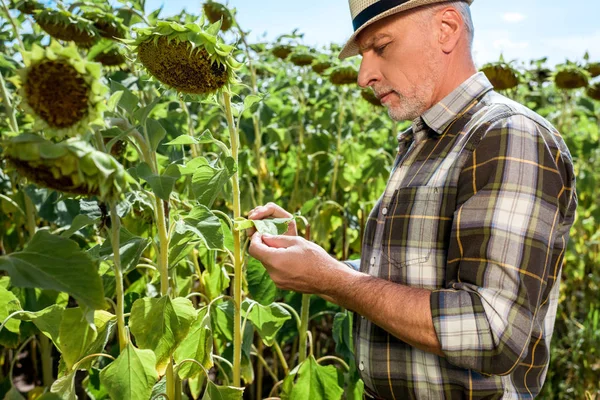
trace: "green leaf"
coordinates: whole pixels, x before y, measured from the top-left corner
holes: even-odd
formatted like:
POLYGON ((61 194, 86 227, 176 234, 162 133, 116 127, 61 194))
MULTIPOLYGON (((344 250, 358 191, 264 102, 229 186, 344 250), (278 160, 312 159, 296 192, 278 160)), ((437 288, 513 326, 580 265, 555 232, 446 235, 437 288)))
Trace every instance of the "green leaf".
MULTIPOLYGON (((94 324, 93 326, 87 323, 84 311, 80 307, 64 309, 59 329, 58 342, 58 346, 68 370, 71 370, 76 362, 88 355, 96 353, 102 350, 107 342, 112 331, 112 327, 116 321, 115 316, 105 311, 99 310, 95 311, 93 318, 94 324)), ((84 369, 86 365, 80 365, 79 368, 84 369)))
MULTIPOLYGON (((187 336, 181 343, 174 354, 174 358, 177 364, 186 359, 193 359, 197 361, 209 370, 213 365, 212 353, 213 345, 213 340, 210 322, 210 317, 207 306, 198 312, 198 316, 192 325, 187 336)), ((197 365, 188 361, 180 367, 178 372, 181 379, 185 379, 190 378, 201 372, 201 368, 197 365)))
MULTIPOLYGON (((364 395, 364 383, 358 376, 354 376, 351 380, 345 392, 346 398, 348 400, 362 400, 364 395)), ((352 375, 357 375, 356 373, 352 375)))
POLYGON ((234 220, 234 229, 240 231, 250 228, 254 226, 259 233, 263 234, 280 235, 285 233, 287 230, 290 222, 294 220, 293 216, 290 218, 276 218, 260 220, 252 220, 246 219, 242 217, 239 217, 234 220))
MULTIPOLYGON (((9 348, 16 348, 19 343, 19 331, 21 322, 18 318, 12 317, 4 326, 0 334, 0 345, 9 348)), ((0 324, 12 313, 22 310, 20 302, 12 292, 0 286, 0 324)))
POLYGON ((132 116, 134 111, 137 107, 139 100, 136 95, 123 85, 120 83, 115 81, 111 81, 111 92, 116 92, 121 91, 124 93, 119 97, 118 105, 127 111, 132 116))
POLYGON ((75 393, 75 383, 74 383, 76 372, 74 371, 64 376, 59 378, 52 384, 51 388, 51 392, 56 394, 60 396, 64 400, 77 400, 77 397, 75 393))
POLYGON ((87 226, 94 224, 98 220, 90 218, 87 214, 78 214, 73 220, 70 227, 66 230, 61 233, 62 237, 68 238, 81 229, 87 226))
POLYGON ((112 399, 145 400, 149 399, 154 385, 158 379, 158 375, 154 367, 156 360, 154 353, 150 350, 141 350, 136 348, 129 342, 127 346, 121 353, 118 358, 100 372, 100 381, 107 389, 112 399))
POLYGON ((343 389, 339 386, 336 368, 330 365, 326 366, 320 366, 316 361, 313 355, 310 355, 299 367, 294 373, 291 373, 286 377, 282 386, 283 391, 281 394, 281 400, 302 400, 306 399, 317 400, 335 400, 340 399, 343 394, 343 389))
POLYGON ((225 168, 215 167, 208 165, 202 165, 197 168, 192 177, 192 190, 193 196, 198 202, 210 208, 218 195, 222 189, 228 182, 231 176, 236 172, 235 161, 229 156, 224 160, 225 168))
POLYGON ((156 151, 160 143, 166 135, 166 131, 162 125, 156 120, 151 119, 146 121, 147 130, 150 141, 150 146, 152 151, 156 151))
POLYGON ((179 170, 181 175, 189 175, 195 173, 197 169, 201 166, 205 165, 209 165, 209 163, 207 159, 203 157, 197 157, 189 161, 184 165, 178 165, 179 170))
POLYGON ((208 380, 207 385, 202 400, 241 400, 242 398, 244 389, 231 386, 219 386, 215 385, 212 381, 208 380))
POLYGON ((214 259, 214 252, 208 252, 208 261, 206 264, 206 268, 202 273, 201 278, 207 293, 208 297, 212 300, 219 296, 225 289, 229 287, 230 279, 227 271, 225 267, 216 263, 214 259))
MULTIPOLYGON (((126 273, 134 269, 137 265, 140 258, 145 250, 150 244, 152 240, 136 236, 124 228, 120 228, 119 250, 121 262, 121 267, 124 273, 126 273)), ((98 256, 103 260, 112 260, 114 256, 110 237, 109 236, 98 250, 98 256)))
POLYGON ((185 145, 198 144, 199 142, 197 139, 192 136, 188 135, 181 135, 169 142, 165 143, 167 145, 185 145))
POLYGON ((0 257, 0 270, 6 270, 10 276, 12 285, 22 287, 35 287, 66 292, 73 296, 82 304, 95 309, 102 309, 106 306, 101 278, 90 256, 83 252, 74 241, 51 234, 45 230, 40 230, 34 236, 23 251, 0 257))
POLYGON ((248 289, 253 300, 254 300, 263 305, 267 305, 273 302, 275 299, 277 291, 277 287, 260 261, 250 257, 247 266, 247 275, 248 289))
POLYGON ((196 317, 196 312, 190 300, 183 298, 170 299, 168 295, 160 298, 145 298, 135 301, 132 308, 129 323, 130 328, 138 346, 143 349, 152 349, 156 355, 156 367, 158 372, 163 375, 169 360, 179 344, 187 335, 191 325, 196 317))
POLYGON ((153 173, 149 165, 145 162, 138 165, 136 171, 139 177, 148 183, 156 195, 163 200, 168 201, 175 183, 180 176, 179 167, 174 164, 169 165, 161 176, 157 175, 153 173))
POLYGON ((36 327, 46 336, 51 339, 57 348, 59 347, 59 330, 64 309, 64 306, 53 305, 36 312, 27 312, 19 316, 19 319, 33 322, 36 327))
POLYGON ((289 312, 279 304, 275 303, 265 306, 259 303, 249 299, 245 299, 242 304, 242 316, 247 317, 255 326, 265 345, 270 346, 275 342, 276 334, 283 326, 285 322, 291 318, 291 316, 289 312))
POLYGON ((332 332, 333 338, 336 344, 336 353, 342 355, 344 359, 350 362, 354 359, 354 354, 352 338, 352 315, 346 311, 347 312, 340 312, 335 315, 333 325, 332 332))
POLYGON ((11 387, 11 388, 6 394, 3 399, 6 400, 25 400, 25 399, 21 394, 15 387, 11 387))
POLYGON ((175 227, 175 231, 180 234, 183 234, 187 232, 192 232, 196 237, 202 241, 209 250, 224 250, 224 245, 223 241, 224 239, 221 227, 220 219, 209 209, 205 206, 201 205, 197 205, 186 215, 184 219, 177 221, 175 227))
POLYGON ((262 101, 262 97, 258 95, 256 95, 250 94, 244 98, 244 109, 246 110, 250 109, 253 105, 261 101, 262 101))
POLYGON ((234 308, 232 301, 223 301, 216 306, 212 306, 210 312, 212 330, 217 335, 228 341, 233 341, 233 330, 234 308))

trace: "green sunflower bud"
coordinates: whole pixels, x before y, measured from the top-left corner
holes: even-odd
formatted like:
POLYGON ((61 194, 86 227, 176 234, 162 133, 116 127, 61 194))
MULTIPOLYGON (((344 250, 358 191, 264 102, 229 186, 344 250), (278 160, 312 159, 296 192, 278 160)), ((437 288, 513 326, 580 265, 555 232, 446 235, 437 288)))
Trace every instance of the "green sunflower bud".
POLYGON ((324 71, 332 67, 332 63, 328 61, 318 61, 312 64, 312 70, 316 73, 320 75, 323 75, 324 71))
POLYGON ((9 140, 3 144, 4 151, 3 156, 18 173, 37 185, 72 195, 97 196, 103 201, 118 199, 134 180, 116 160, 111 156, 95 149, 85 142, 74 138, 58 143, 54 143, 33 134, 23 134, 9 140))
POLYGON ((483 66, 481 70, 486 76, 496 90, 506 90, 514 88, 519 85, 520 81, 518 72, 508 63, 501 61, 499 62, 489 63, 483 66))
POLYGON ((314 54, 308 53, 310 52, 300 50, 299 52, 298 50, 296 51, 290 55, 290 60, 294 65, 299 66, 304 66, 311 65, 316 58, 314 54))
POLYGON ((233 17, 230 11, 227 7, 222 4, 208 0, 203 6, 203 10, 209 22, 212 23, 221 22, 221 29, 224 33, 229 30, 233 24, 233 17))
POLYGON ((577 65, 571 64, 566 64, 557 67, 554 76, 554 80, 555 84, 558 88, 567 90, 587 87, 590 79, 590 73, 577 65))
POLYGON ((285 59, 289 56, 292 51, 292 47, 289 45, 283 44, 282 44, 274 46, 271 50, 271 53, 276 57, 280 59, 285 59))
POLYGON ((335 85, 357 84, 358 72, 353 66, 349 65, 345 65, 343 66, 339 66, 332 69, 329 76, 330 82, 335 85))

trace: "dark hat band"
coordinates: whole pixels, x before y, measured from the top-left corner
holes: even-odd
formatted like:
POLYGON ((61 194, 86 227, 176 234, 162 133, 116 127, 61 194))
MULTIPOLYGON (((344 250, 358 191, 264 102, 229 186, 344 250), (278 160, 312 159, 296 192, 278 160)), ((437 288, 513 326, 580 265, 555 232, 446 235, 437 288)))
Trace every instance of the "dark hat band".
POLYGON ((353 26, 355 32, 367 22, 378 15, 395 7, 406 3, 411 0, 380 0, 375 3, 367 7, 356 16, 353 20, 353 26))

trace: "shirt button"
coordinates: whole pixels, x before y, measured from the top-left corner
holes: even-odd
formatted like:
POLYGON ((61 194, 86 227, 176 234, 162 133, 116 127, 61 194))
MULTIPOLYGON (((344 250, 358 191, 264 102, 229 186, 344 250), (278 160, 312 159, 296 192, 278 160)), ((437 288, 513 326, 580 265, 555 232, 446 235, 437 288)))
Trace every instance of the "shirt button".
POLYGON ((364 363, 361 361, 359 365, 359 369, 362 371, 364 371, 364 363))
POLYGON ((383 208, 382 210, 382 214, 385 215, 387 214, 388 210, 387 208, 383 208))
POLYGON ((373 256, 370 261, 370 265, 372 266, 374 265, 376 261, 376 257, 374 256, 373 256))

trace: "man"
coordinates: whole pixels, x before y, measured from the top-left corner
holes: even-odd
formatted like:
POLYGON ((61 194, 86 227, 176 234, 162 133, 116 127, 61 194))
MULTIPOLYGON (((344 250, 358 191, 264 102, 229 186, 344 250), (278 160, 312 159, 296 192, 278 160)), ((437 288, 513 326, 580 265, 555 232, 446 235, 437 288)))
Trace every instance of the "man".
MULTIPOLYGON (((339 57, 362 54, 358 85, 372 88, 394 120, 413 120, 411 128, 399 135, 399 152, 385 191, 372 211, 364 233, 359 272, 332 258, 320 247, 297 236, 293 225, 285 235, 269 237, 254 233, 249 252, 263 263, 278 287, 305 293, 314 293, 355 312, 355 357, 361 375, 370 396, 387 399, 511 399, 535 397, 540 391, 548 369, 550 343, 556 314, 561 266, 577 204, 572 158, 559 133, 545 120, 528 109, 494 92, 487 78, 475 68, 471 54, 473 32, 468 1, 420 0, 349 0, 355 32, 339 57)), ((252 210, 249 219, 291 216, 273 203, 252 210)))

